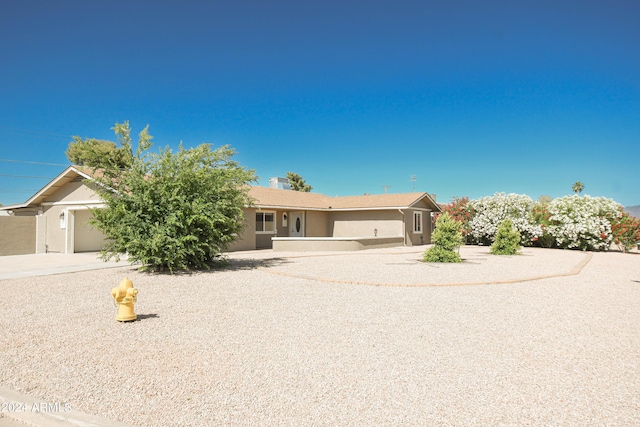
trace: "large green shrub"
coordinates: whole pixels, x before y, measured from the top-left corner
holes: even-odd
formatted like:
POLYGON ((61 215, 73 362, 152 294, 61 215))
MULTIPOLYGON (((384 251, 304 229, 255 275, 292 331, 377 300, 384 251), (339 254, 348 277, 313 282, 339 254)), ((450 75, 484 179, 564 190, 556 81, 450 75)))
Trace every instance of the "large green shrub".
POLYGON ((462 228, 462 224, 451 217, 449 213, 445 212, 439 216, 436 222, 436 227, 433 233, 432 238, 434 246, 427 250, 423 256, 424 261, 429 262, 463 262, 456 250, 463 244, 462 228))
POLYGON ((174 270, 206 268, 236 239, 244 224, 243 209, 250 201, 248 194, 248 184, 256 178, 254 172, 241 167, 230 159, 235 152, 225 145, 213 151, 207 143, 191 149, 184 149, 181 145, 176 153, 167 148, 158 153, 147 152, 151 145, 146 127, 141 133, 136 154, 132 152, 129 126, 127 122, 113 127, 124 149, 131 157, 131 167, 126 169, 110 168, 100 170, 93 186, 105 201, 106 208, 94 210, 93 224, 107 236, 107 242, 101 256, 107 259, 126 253, 129 260, 157 270, 174 270))
POLYGON ((498 227, 494 242, 491 246, 490 253, 497 255, 513 255, 518 253, 521 248, 520 243, 521 237, 519 231, 515 229, 511 220, 506 218, 498 227))

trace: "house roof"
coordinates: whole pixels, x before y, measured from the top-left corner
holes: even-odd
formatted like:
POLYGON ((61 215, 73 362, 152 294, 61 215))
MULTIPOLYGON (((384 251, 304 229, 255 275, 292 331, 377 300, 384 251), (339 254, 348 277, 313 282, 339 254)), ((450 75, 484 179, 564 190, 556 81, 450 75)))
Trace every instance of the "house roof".
POLYGON ((411 207, 424 200, 431 210, 440 213, 440 208, 428 193, 421 193, 417 192, 411 193, 332 197, 319 194, 261 187, 251 187, 249 194, 254 200, 254 205, 261 208, 273 208, 327 210, 349 210, 372 209, 394 209, 411 207))
MULTIPOLYGON (((441 211, 439 206, 428 193, 415 192, 411 193, 332 197, 316 193, 304 192, 263 187, 251 186, 248 193, 254 201, 254 206, 261 208, 315 210, 359 210, 390 209, 409 208, 423 200, 432 211, 437 212, 441 211)), ((77 166, 69 166, 23 204, 19 204, 0 207, 0 210, 6 210, 19 209, 37 206, 62 187, 79 177, 91 179, 95 172, 91 169, 77 166)))
POLYGON ((2 206, 0 210, 8 210, 26 208, 32 206, 36 206, 43 202, 48 197, 67 184, 79 177, 86 178, 90 178, 89 171, 85 168, 72 165, 68 167, 25 202, 21 204, 2 206))

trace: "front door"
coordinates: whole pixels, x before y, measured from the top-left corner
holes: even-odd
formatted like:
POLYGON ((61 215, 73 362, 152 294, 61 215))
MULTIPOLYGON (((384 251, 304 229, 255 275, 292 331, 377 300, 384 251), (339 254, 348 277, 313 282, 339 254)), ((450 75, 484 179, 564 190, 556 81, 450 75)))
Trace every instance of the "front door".
POLYGON ((294 212, 290 214, 289 231, 289 237, 304 237, 304 219, 303 212, 294 212))

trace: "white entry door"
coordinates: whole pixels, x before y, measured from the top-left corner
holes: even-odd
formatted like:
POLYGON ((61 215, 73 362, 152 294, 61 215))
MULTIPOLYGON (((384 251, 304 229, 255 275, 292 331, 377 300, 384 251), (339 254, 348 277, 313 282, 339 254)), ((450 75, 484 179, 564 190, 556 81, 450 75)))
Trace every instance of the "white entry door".
POLYGON ((304 219, 303 212, 294 212, 290 214, 289 225, 289 237, 304 237, 304 219))

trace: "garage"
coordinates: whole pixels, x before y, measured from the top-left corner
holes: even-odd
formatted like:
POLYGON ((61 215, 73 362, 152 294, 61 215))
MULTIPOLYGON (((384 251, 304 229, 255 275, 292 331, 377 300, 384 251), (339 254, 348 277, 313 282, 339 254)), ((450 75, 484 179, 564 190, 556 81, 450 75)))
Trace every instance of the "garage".
POLYGON ((93 227, 89 222, 92 216, 91 210, 83 209, 74 211, 74 252, 93 252, 101 250, 105 240, 105 237, 103 233, 93 227))

